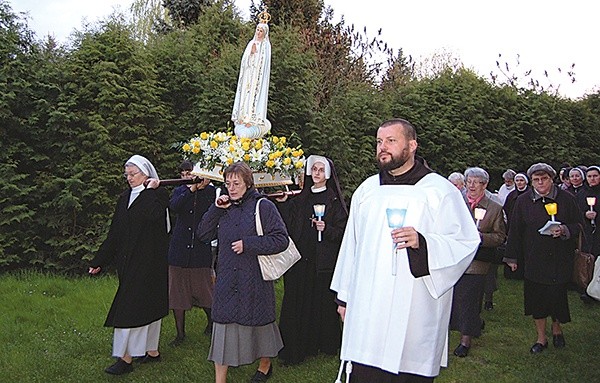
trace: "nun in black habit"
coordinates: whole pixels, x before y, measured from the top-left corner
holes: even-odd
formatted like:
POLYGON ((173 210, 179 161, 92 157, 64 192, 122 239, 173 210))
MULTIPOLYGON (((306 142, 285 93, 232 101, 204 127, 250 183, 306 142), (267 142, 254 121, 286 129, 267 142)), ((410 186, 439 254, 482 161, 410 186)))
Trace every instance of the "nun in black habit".
POLYGON ((133 357, 140 357, 142 362, 157 362, 161 360, 158 348, 162 318, 168 315, 168 269, 167 256, 170 224, 168 212, 169 194, 165 188, 160 186, 158 175, 152 163, 143 156, 134 155, 126 162, 124 176, 130 186, 119 196, 107 237, 90 263, 88 272, 93 275, 105 270, 108 265, 112 264, 116 266, 119 285, 106 319, 105 326, 114 328, 112 356, 116 358, 116 362, 104 370, 109 374, 120 375, 133 371, 132 361, 133 357))
POLYGON ((332 355, 337 354, 341 341, 341 325, 335 301, 335 294, 329 289, 340 246, 348 217, 348 210, 342 194, 337 175, 332 161, 324 156, 311 155, 307 160, 303 188, 300 194, 288 201, 286 196, 278 199, 278 206, 286 224, 290 235, 302 255, 302 259, 293 266, 284 276, 284 293, 280 317, 280 328, 284 346, 279 355, 280 362, 285 365, 300 364, 307 357, 316 355, 320 352, 332 355), (324 214, 321 219, 315 216, 314 205, 325 205, 324 214))

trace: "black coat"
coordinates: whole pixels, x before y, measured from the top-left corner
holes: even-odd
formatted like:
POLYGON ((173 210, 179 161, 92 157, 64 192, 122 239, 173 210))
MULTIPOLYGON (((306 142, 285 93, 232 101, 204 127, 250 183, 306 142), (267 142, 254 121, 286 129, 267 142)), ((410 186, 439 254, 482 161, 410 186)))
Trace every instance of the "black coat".
POLYGON ((571 279, 573 267, 573 260, 576 243, 580 230, 581 216, 574 196, 554 186, 555 194, 555 199, 546 197, 534 199, 535 195, 533 189, 519 196, 515 203, 510 223, 506 250, 506 254, 519 260, 518 267, 524 267, 524 278, 538 283, 551 285, 568 283, 571 279), (566 225, 570 233, 570 238, 564 239, 540 234, 538 231, 550 218, 545 209, 544 205, 551 202, 556 202, 558 206, 556 220, 566 225))
POLYGON ((585 218, 585 212, 590 210, 590 207, 587 202, 587 197, 596 197, 596 205, 593 206, 593 210, 598 214, 600 202, 600 185, 598 185, 593 187, 585 186, 584 190, 578 193, 576 197, 577 198, 579 207, 582 215, 584 231, 584 251, 589 252, 597 256, 600 255, 600 230, 596 227, 600 225, 600 215, 596 215, 595 223, 595 227, 591 225, 591 220, 585 218))
POLYGON ((143 190, 129 208, 127 208, 131 189, 124 192, 118 200, 108 235, 90 266, 106 268, 111 263, 116 263, 119 285, 106 320, 105 327, 130 328, 144 326, 162 318, 168 314, 168 267, 167 260, 168 238, 166 223, 166 212, 169 202, 168 192, 163 188, 143 190))
POLYGON ((302 256, 301 262, 311 262, 315 267, 314 271, 321 272, 333 273, 347 221, 348 215, 340 200, 332 189, 328 188, 319 196, 309 192, 301 194, 287 202, 278 206, 288 229, 290 236, 296 244, 302 256), (322 242, 317 241, 317 230, 310 227, 310 218, 314 217, 313 208, 314 203, 321 203, 326 205, 324 218, 325 224, 325 230, 322 234, 322 242))

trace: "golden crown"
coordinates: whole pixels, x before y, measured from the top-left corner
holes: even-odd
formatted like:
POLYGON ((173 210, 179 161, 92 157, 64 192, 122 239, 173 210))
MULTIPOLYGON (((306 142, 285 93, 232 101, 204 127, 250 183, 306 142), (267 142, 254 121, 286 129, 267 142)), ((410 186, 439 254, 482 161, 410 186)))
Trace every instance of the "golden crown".
POLYGON ((271 19, 271 15, 267 12, 267 8, 266 4, 263 8, 262 13, 261 11, 258 15, 258 19, 260 23, 264 24, 268 24, 268 23, 271 19))

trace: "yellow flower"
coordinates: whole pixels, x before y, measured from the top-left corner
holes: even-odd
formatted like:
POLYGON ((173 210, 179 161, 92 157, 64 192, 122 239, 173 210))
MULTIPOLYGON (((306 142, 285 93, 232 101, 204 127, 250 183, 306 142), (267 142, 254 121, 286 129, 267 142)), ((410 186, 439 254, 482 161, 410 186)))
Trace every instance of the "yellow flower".
POLYGON ((236 151, 235 150, 235 147, 232 145, 229 146, 229 151, 232 152, 236 151))
POLYGON ((285 155, 288 155, 289 156, 292 151, 292 149, 288 147, 285 149, 285 155))
POLYGON ((286 166, 291 164, 291 158, 287 157, 285 159, 284 157, 283 164, 283 165, 287 165, 286 166))
POLYGON ((262 145, 262 140, 257 140, 254 145, 254 146, 256 150, 260 150, 262 148, 263 144, 262 145))
POLYGON ((295 167, 296 169, 300 169, 304 167, 304 165, 302 161, 298 161, 297 163, 296 161, 295 167))
POLYGON ((213 149, 216 149, 218 147, 218 143, 216 141, 212 140, 210 143, 210 147, 213 149))
POLYGON ((248 151, 250 148, 250 143, 249 141, 245 141, 244 143, 243 141, 241 146, 244 151, 248 151))
POLYGON ((305 152, 301 149, 298 149, 299 154, 301 157, 304 153, 305 152))
POLYGON ((193 142, 193 146, 196 147, 200 147, 200 141, 196 140, 193 142))
POLYGON ((197 154, 201 151, 200 147, 193 146, 195 147, 192 148, 192 153, 197 154))
POLYGON ((279 138, 277 136, 273 136, 273 137, 272 139, 274 144, 277 144, 279 142, 279 138))
POLYGON ((228 165, 231 165, 233 162, 234 161, 233 158, 230 157, 229 159, 228 157, 226 161, 228 165))
POLYGON ((273 160, 269 160, 265 163, 266 167, 271 168, 273 168, 275 166, 275 162, 273 160))
POLYGON ((244 161, 248 162, 250 159, 250 155, 248 154, 244 154, 243 158, 244 160, 244 161))
POLYGON ((189 152, 191 150, 191 146, 187 143, 183 145, 182 150, 185 152, 189 152))
POLYGON ((268 156, 269 160, 274 160, 276 158, 274 153, 270 153, 268 156))
POLYGON ((282 136, 280 139, 281 144, 284 145, 285 145, 286 141, 286 137, 282 136))
POLYGON ((200 137, 203 141, 204 140, 208 139, 208 134, 206 132, 202 132, 200 135, 200 137))

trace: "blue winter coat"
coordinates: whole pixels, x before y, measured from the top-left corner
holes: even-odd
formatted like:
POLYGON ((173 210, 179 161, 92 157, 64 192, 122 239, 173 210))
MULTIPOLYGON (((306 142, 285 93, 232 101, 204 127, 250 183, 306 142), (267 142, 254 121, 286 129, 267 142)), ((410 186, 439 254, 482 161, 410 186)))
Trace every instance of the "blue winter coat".
POLYGON ((246 326, 262 326, 275 321, 275 297, 273 281, 263 281, 257 257, 260 254, 273 254, 286 250, 289 240, 285 225, 276 207, 271 201, 264 199, 260 205, 260 215, 264 236, 258 236, 256 231, 255 216, 256 203, 262 196, 252 188, 244 196, 241 203, 224 209, 212 205, 203 217, 196 236, 201 240, 208 241, 218 237, 219 243, 219 250, 217 266, 217 273, 212 310, 212 317, 215 322, 223 324, 235 323, 246 326), (231 248, 231 243, 239 240, 243 240, 243 254, 235 254, 231 248))
POLYGON ((208 185, 203 189, 191 192, 189 186, 183 185, 175 189, 170 200, 170 208, 172 212, 176 214, 176 222, 172 234, 169 248, 168 259, 169 265, 187 268, 206 268, 211 267, 212 257, 210 242, 199 241, 195 240, 195 232, 204 214, 213 203, 215 198, 215 189, 212 185, 208 185))

